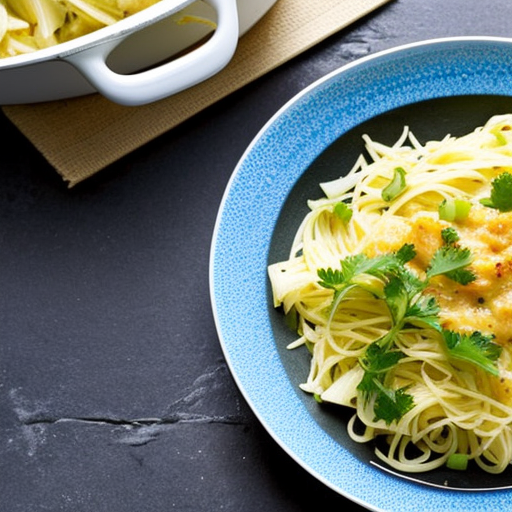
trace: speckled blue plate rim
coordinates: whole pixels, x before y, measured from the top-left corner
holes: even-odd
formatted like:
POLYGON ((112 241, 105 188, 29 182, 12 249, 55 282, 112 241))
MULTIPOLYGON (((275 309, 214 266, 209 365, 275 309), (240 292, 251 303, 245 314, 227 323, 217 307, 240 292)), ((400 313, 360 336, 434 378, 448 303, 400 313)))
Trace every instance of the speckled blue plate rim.
POLYGON ((229 181, 220 206, 213 235, 210 256, 210 293, 213 312, 221 346, 228 365, 241 392, 258 419, 281 447, 306 470, 335 491, 370 510, 379 511, 492 511, 509 510, 512 497, 512 491, 506 490, 477 492, 457 491, 434 488, 397 478, 359 460, 322 430, 306 409, 289 380, 276 349, 268 313, 267 280, 267 258, 273 231, 285 199, 300 176, 323 150, 343 134, 370 118, 399 107, 433 98, 467 95, 512 95, 512 39, 477 37, 459 37, 422 41, 388 50, 360 59, 329 74, 305 89, 286 104, 268 121, 244 153, 229 181))

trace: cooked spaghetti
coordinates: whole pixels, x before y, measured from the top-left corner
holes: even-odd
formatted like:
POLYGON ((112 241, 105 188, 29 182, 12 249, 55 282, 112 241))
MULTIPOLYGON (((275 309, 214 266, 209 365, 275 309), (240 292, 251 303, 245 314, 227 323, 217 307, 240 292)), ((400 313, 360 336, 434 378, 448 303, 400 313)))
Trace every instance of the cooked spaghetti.
POLYGON ((397 470, 422 473, 444 465, 463 470, 470 460, 489 473, 504 472, 512 458, 512 115, 499 115, 464 136, 420 143, 406 126, 394 146, 383 145, 364 135, 367 157, 361 155, 349 173, 334 181, 319 184, 326 197, 308 202, 310 210, 303 220, 293 242, 288 259, 268 266, 274 301, 294 323, 299 337, 289 348, 307 345, 311 355, 310 373, 300 387, 320 400, 355 409, 347 428, 354 441, 365 442, 379 438, 388 442, 375 444, 375 455, 397 470))

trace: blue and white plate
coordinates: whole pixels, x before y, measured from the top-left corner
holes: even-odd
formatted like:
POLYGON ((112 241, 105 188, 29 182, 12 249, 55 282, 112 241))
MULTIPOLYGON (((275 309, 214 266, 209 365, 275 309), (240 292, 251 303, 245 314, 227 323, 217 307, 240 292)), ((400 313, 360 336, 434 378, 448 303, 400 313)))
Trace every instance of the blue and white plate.
POLYGON ((267 264, 286 258, 294 234, 307 209, 305 200, 322 196, 318 184, 338 177, 349 170, 363 149, 362 134, 367 133, 375 140, 392 144, 401 133, 404 125, 408 125, 420 141, 440 138, 448 133, 459 136, 483 124, 493 115, 512 112, 512 40, 479 37, 441 39, 412 44, 364 58, 333 72, 306 89, 281 108, 263 128, 246 151, 231 178, 220 207, 213 239, 210 266, 210 279, 212 303, 221 345, 232 373, 243 395, 263 425, 284 450, 309 472, 332 489, 371 510, 430 511, 489 511, 510 510, 512 499, 512 470, 501 475, 487 475, 478 470, 462 472, 440 470, 410 478, 377 465, 370 446, 354 444, 346 435, 347 411, 322 406, 299 390, 298 384, 306 379, 310 359, 303 349, 289 351, 284 347, 295 337, 285 326, 282 314, 273 308, 267 274, 267 264))

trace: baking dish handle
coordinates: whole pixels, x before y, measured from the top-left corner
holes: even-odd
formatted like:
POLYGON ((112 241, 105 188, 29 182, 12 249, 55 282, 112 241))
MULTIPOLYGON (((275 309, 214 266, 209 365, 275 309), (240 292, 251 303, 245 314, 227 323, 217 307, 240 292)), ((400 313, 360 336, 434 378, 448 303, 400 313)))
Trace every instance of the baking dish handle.
POLYGON ((65 56, 64 59, 77 68, 98 92, 115 103, 130 106, 142 105, 156 101, 172 95, 203 81, 217 73, 229 63, 236 49, 239 36, 239 26, 236 0, 205 0, 217 10, 217 26, 211 38, 200 47, 175 60, 138 73, 130 74, 120 74, 111 70, 106 63, 107 57, 116 46, 132 33, 124 34, 119 38, 101 45, 91 47, 77 53, 65 56))

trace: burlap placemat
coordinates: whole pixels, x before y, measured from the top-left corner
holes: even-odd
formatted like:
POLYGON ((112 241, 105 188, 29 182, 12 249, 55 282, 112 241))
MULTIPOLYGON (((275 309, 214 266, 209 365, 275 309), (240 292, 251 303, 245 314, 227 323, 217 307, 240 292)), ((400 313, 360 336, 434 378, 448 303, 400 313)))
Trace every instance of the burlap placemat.
POLYGON ((71 187, 94 174, 116 160, 177 125, 217 101, 280 65, 390 0, 279 0, 269 12, 247 33, 240 39, 235 55, 227 67, 215 76, 200 84, 169 98, 147 105, 136 107, 125 107, 113 103, 98 94, 94 94, 74 99, 27 105, 4 106, 3 111, 7 116, 33 144, 71 187))

